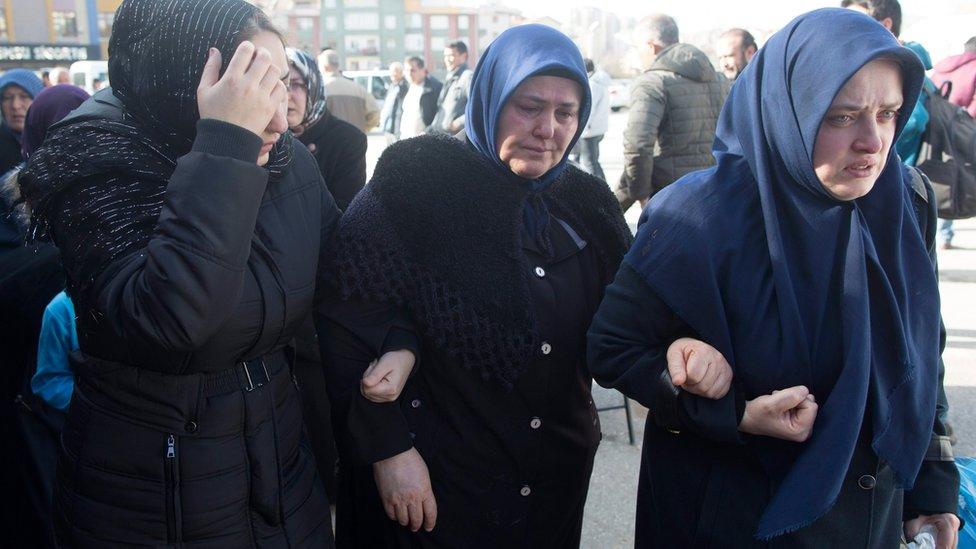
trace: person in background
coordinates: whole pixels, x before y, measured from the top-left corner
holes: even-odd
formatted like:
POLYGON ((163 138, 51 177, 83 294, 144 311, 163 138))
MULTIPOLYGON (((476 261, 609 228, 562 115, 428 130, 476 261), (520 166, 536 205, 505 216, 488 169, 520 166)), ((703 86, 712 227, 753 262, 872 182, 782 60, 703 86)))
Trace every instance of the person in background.
POLYGON ((599 161, 600 149, 600 143, 608 130, 610 111, 609 92, 610 78, 605 72, 596 70, 595 65, 592 59, 586 58, 584 62, 587 71, 592 100, 591 113, 581 137, 574 150, 574 159, 584 171, 601 179, 605 180, 605 175, 599 161))
POLYGON ((868 16, 837 8, 827 8, 800 15, 770 38, 732 87, 717 128, 714 147, 717 166, 690 174, 657 195, 643 212, 636 238, 590 327, 587 351, 589 367, 597 381, 649 406, 638 491, 635 547, 826 548, 895 548, 925 527, 935 528, 938 549, 955 549, 958 538, 959 475, 941 416, 940 358, 946 335, 940 328, 939 284, 935 260, 935 197, 924 175, 900 162, 893 146, 908 117, 924 77, 921 61, 868 16))
POLYGON ((71 82, 71 78, 69 69, 64 67, 57 67, 51 70, 50 75, 51 85, 70 84, 71 82))
POLYGON ((379 109, 374 98, 361 86, 352 80, 343 76, 340 57, 337 51, 331 49, 327 49, 322 51, 318 57, 318 66, 323 76, 326 89, 326 107, 332 115, 351 124, 366 133, 379 124, 379 109))
POLYGON ((74 307, 66 292, 62 291, 54 297, 45 309, 38 341, 37 370, 31 380, 31 390, 49 405, 62 412, 67 410, 74 387, 74 377, 69 362, 69 354, 79 349, 74 307))
POLYGON ((380 115, 380 127, 385 134, 387 146, 399 140, 399 127, 402 114, 402 101, 408 90, 409 84, 404 75, 404 64, 399 62, 394 62, 389 65, 389 74, 391 82, 387 89, 380 115))
POLYGON ((690 44, 679 43, 678 27, 674 19, 666 15, 659 14, 646 17, 639 22, 635 31, 645 72, 634 81, 631 90, 631 102, 624 137, 624 170, 615 191, 620 206, 625 211, 638 201, 643 206, 651 196, 687 173, 712 165, 714 161, 710 153, 716 123, 727 92, 727 82, 715 70, 705 54, 690 44))
MULTIPOLYGON (((45 309, 54 296, 64 288, 64 277, 57 248, 50 244, 29 245, 25 242, 31 213, 20 198, 19 177, 21 165, 7 173, 3 181, 3 204, 9 215, 4 217, 0 259, 0 326, 4 326, 5 345, 4 352, 3 426, 0 431, 4 440, 10 440, 13 451, 3 453, 4 461, 14 455, 20 462, 20 467, 8 467, 5 462, 0 467, 5 472, 13 472, 17 478, 12 482, 0 479, 16 493, 25 490, 24 497, 11 496, 21 503, 12 515, 17 526, 5 540, 15 547, 53 547, 52 516, 52 497, 58 448, 64 414, 35 395, 31 385, 44 345, 39 343, 45 309), (16 434, 7 433, 7 417, 16 421, 16 434), (8 392, 7 379, 16 383, 16 397, 8 392), (6 413, 11 403, 16 403, 16 413, 6 413), (38 539, 31 543, 25 539, 35 534, 38 539)), ((70 85, 57 85, 40 91, 28 110, 21 136, 23 158, 28 161, 43 141, 48 129, 85 101, 89 96, 84 90, 70 85)))
POLYGON ((353 125, 338 118, 327 107, 327 94, 322 75, 316 66, 314 58, 304 51, 287 48, 290 68, 290 80, 288 110, 288 125, 292 132, 309 150, 316 161, 328 189, 340 209, 344 210, 366 183, 366 161, 367 139, 364 133, 353 125))
POLYGON ((735 80, 757 52, 757 45, 753 36, 747 30, 739 28, 733 28, 722 33, 719 37, 716 47, 716 53, 721 71, 730 82, 735 80))
MULTIPOLYGON (((288 125, 292 132, 309 150, 316 160, 325 183, 340 209, 344 209, 365 184, 367 139, 359 129, 331 115, 325 105, 325 88, 314 58, 302 50, 286 48, 290 69, 289 99, 287 115, 288 125)), ((331 501, 335 501, 337 457, 332 427, 330 406, 326 390, 318 338, 311 314, 295 335, 296 358, 294 372, 302 398, 303 414, 310 445, 315 456, 320 477, 331 501)))
POLYGON ((0 76, 0 114, 2 114, 2 125, 0 125, 0 177, 23 161, 22 153, 21 136, 28 110, 35 97, 44 89, 42 81, 31 71, 24 69, 12 69, 0 76))
POLYGON ((430 125, 429 131, 437 131, 444 132, 454 135, 465 128, 465 110, 469 96, 473 72, 468 66, 468 49, 464 41, 457 41, 447 45, 444 50, 444 60, 447 71, 445 81, 437 99, 437 113, 430 125))
POLYGON ((442 84, 433 77, 429 75, 422 58, 415 56, 405 59, 405 64, 409 86, 403 99, 399 127, 399 139, 406 139, 423 134, 425 129, 434 119, 437 112, 437 104, 438 96, 442 89, 442 84))
POLYGON ((52 84, 50 76, 50 71, 46 70, 44 70, 41 74, 41 79, 43 84, 45 88, 50 87, 52 84))
MULTIPOLYGON (((971 117, 976 117, 976 35, 965 43, 963 53, 944 59, 935 65, 931 78, 936 87, 941 87, 946 82, 951 82, 952 88, 948 99, 953 103, 965 109, 971 117)), ((940 223, 939 231, 940 245, 944 250, 953 249, 952 240, 954 236, 953 219, 942 219, 940 223)))
POLYGON ((585 363, 585 332, 602 293, 630 241, 630 232, 606 183, 568 164, 567 156, 589 117, 590 92, 581 54, 571 39, 551 27, 532 24, 509 28, 490 44, 474 73, 464 135, 428 134, 397 143, 385 150, 370 182, 343 216, 338 237, 337 281, 342 299, 330 306, 332 324, 325 336, 328 386, 343 433, 337 437, 345 464, 337 508, 337 544, 341 547, 571 549, 579 546, 587 490, 601 431, 585 363))

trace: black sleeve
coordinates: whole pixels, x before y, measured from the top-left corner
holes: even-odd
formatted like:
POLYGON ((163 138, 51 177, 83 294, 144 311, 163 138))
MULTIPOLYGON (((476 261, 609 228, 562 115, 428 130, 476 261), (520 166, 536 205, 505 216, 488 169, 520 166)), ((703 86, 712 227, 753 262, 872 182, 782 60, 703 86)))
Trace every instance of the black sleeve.
POLYGON ((89 292, 89 298, 104 319, 114 337, 130 346, 167 351, 191 351, 212 337, 232 312, 240 294, 258 212, 268 180, 267 171, 255 163, 262 143, 260 137, 238 126, 205 118, 197 123, 197 135, 191 151, 179 159, 166 188, 163 204, 153 235, 146 246, 113 263, 100 274, 89 292))
POLYGON ((369 464, 401 453, 413 447, 410 432, 398 402, 374 404, 360 394, 359 382, 371 362, 386 352, 403 349, 411 350, 418 359, 419 367, 420 343, 412 324, 396 309, 387 305, 332 298, 323 306, 317 318, 326 382, 333 409, 333 421, 339 453, 348 463, 369 464))
POLYGON ((340 154, 341 156, 336 163, 327 183, 337 205, 341 210, 345 210, 356 195, 366 184, 366 162, 367 138, 365 134, 350 125, 348 129, 357 131, 348 131, 342 142, 340 154))
POLYGON ((587 358, 590 371, 598 383, 609 388, 615 388, 648 408, 656 425, 661 428, 676 431, 686 430, 716 441, 739 444, 744 443, 737 428, 746 402, 740 392, 731 389, 724 398, 713 400, 691 394, 674 387, 667 368, 666 353, 671 343, 682 337, 696 337, 691 329, 659 299, 640 276, 627 263, 623 263, 613 283, 609 286, 588 332, 587 358))
MULTIPOLYGON (((948 403, 944 386, 945 367, 941 355, 946 343, 946 332, 944 324, 940 317, 940 347, 938 396, 936 406, 936 413, 930 445, 912 490, 905 493, 904 500, 904 519, 909 520, 920 515, 929 515, 943 513, 952 513, 958 515, 958 498, 960 478, 955 462, 949 435, 948 418, 948 403)), ((938 275, 936 247, 936 199, 927 178, 924 178, 927 189, 927 200, 916 204, 920 210, 928 213, 924 217, 920 215, 920 223, 933 267, 938 275)))

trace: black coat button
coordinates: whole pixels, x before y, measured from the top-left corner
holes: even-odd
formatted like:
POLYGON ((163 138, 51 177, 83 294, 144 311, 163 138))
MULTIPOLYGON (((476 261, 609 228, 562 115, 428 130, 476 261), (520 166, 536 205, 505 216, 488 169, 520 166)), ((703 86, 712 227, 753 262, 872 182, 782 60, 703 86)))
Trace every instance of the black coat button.
POLYGON ((872 490, 876 485, 876 478, 871 475, 863 475, 858 479, 858 483, 859 487, 865 490, 872 490))
POLYGON ((196 433, 198 430, 198 425, 194 420, 193 422, 192 420, 187 422, 185 426, 185 430, 189 433, 196 433))

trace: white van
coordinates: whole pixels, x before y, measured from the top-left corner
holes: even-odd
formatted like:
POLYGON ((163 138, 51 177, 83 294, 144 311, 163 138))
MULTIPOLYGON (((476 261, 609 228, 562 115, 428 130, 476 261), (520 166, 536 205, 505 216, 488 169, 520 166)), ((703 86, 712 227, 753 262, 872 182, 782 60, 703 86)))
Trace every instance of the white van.
POLYGON ((364 71, 343 71, 342 75, 352 80, 367 90, 376 100, 381 106, 385 98, 387 89, 391 82, 388 70, 366 70, 364 71))
POLYGON ((95 61, 82 61, 74 62, 70 67, 71 82, 75 85, 81 87, 91 94, 95 93, 95 80, 100 80, 100 86, 103 87, 109 85, 108 70, 108 62, 103 60, 97 60, 95 61))

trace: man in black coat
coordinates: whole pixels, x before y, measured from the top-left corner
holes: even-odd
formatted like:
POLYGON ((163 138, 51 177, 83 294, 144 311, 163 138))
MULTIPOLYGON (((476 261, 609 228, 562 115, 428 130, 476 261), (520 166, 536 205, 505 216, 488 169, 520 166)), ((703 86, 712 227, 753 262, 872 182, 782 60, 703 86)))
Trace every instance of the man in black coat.
POLYGON ((427 126, 433 121, 438 109, 437 102, 443 84, 429 75, 422 58, 415 56, 406 58, 405 69, 408 75, 409 87, 401 103, 400 122, 400 139, 404 139, 422 134, 427 126))

